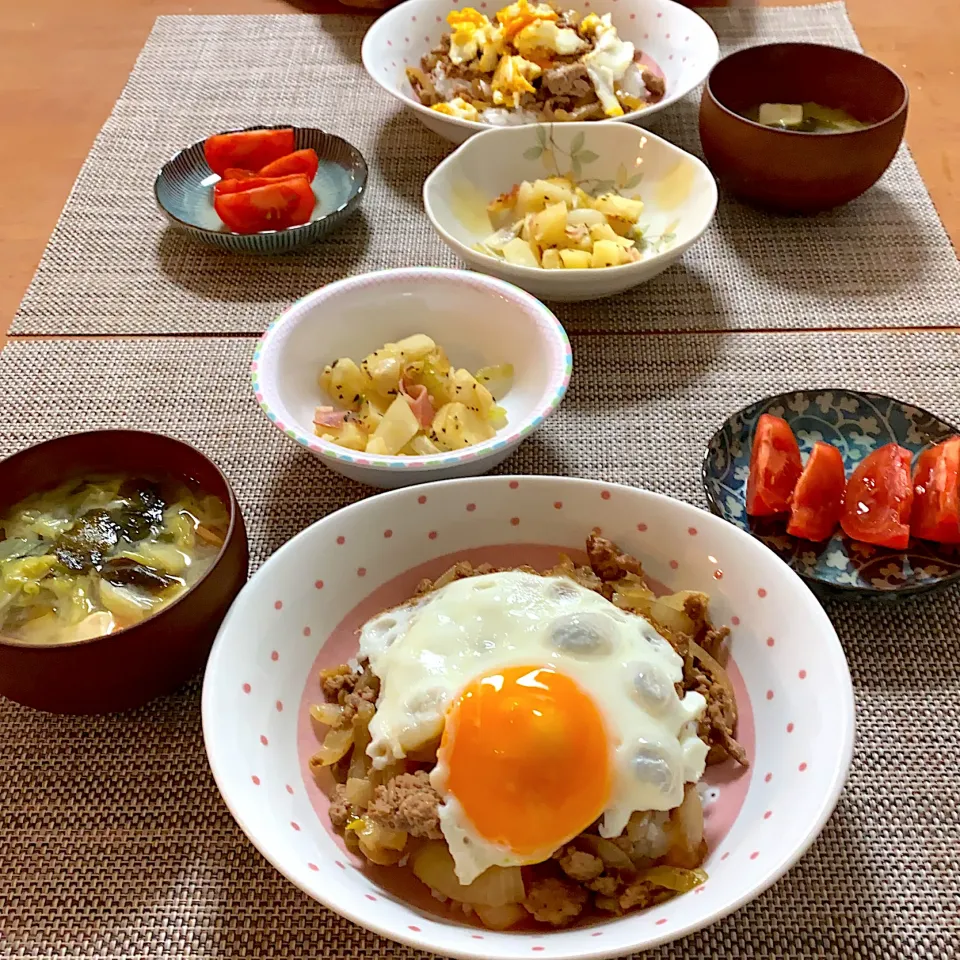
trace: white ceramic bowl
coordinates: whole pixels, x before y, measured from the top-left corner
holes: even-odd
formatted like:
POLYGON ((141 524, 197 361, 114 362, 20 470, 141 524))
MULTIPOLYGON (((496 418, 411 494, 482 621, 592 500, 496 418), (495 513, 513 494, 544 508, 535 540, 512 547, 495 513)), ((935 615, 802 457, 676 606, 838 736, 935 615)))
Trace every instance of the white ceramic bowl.
POLYGON ((766 547, 726 522, 671 498, 617 485, 553 477, 493 477, 433 484, 370 498, 325 517, 283 546, 246 585, 221 628, 207 665, 202 702, 204 737, 213 774, 227 805, 252 842, 279 871, 319 902, 379 934, 440 955, 469 958, 595 958, 630 954, 699 930, 751 900, 784 874, 814 841, 834 807, 851 763, 855 707, 846 659, 828 617, 801 580, 766 547), (736 777, 723 765, 711 768, 714 802, 707 805, 708 881, 699 890, 655 908, 591 926, 553 932, 497 933, 456 922, 420 887, 419 899, 389 883, 399 872, 375 873, 357 863, 328 828, 326 798, 314 783, 305 762, 317 746, 307 711, 319 698, 317 671, 356 655, 356 628, 367 618, 410 595, 421 577, 436 576, 456 559, 552 566, 558 549, 577 550, 594 525, 642 560, 646 572, 669 587, 708 591, 715 620, 733 625, 731 671, 741 715, 739 735, 752 763, 749 771, 736 777))
POLYGON ((466 142, 437 166, 424 183, 424 202, 427 215, 443 241, 473 269, 505 279, 542 298, 557 301, 577 301, 611 296, 638 285, 665 270, 703 235, 715 214, 718 190, 713 176, 700 160, 667 141, 629 124, 569 123, 488 130, 466 142), (614 190, 625 196, 643 199, 645 206, 640 222, 646 239, 640 262, 600 269, 554 270, 512 265, 472 248, 494 231, 485 205, 520 182, 560 174, 580 182, 589 193, 614 190))
MULTIPOLYGON (((632 43, 659 66, 665 78, 666 92, 661 100, 643 110, 628 113, 621 119, 641 124, 692 91, 703 82, 719 57, 718 39, 706 21, 691 10, 671 0, 567 0, 556 5, 601 15, 610 14, 621 38, 632 43)), ((458 144, 490 126, 440 114, 422 105, 414 93, 405 74, 406 66, 418 66, 422 57, 438 45, 443 34, 450 31, 446 19, 449 11, 473 5, 492 19, 499 8, 508 5, 508 0, 472 2, 468 0, 407 0, 381 15, 369 29, 362 43, 362 61, 370 77, 389 94, 414 111, 425 126, 446 139, 458 144)))
POLYGON ((476 476, 499 464, 559 406, 570 380, 572 357, 568 336, 555 316, 534 298, 507 283, 463 271, 422 268, 410 268, 365 274, 332 283, 296 302, 267 328, 256 349, 251 366, 252 386, 261 409, 277 428, 313 453, 334 471, 375 487, 390 488, 434 480, 476 476), (347 449, 320 439, 314 434, 313 419, 316 406, 335 403, 317 385, 322 367, 343 356, 359 361, 375 349, 415 333, 425 333, 445 348, 453 364, 473 371, 483 366, 510 362, 515 370, 513 386, 500 403, 507 412, 507 424, 489 441, 455 452, 418 457, 376 456, 347 449))

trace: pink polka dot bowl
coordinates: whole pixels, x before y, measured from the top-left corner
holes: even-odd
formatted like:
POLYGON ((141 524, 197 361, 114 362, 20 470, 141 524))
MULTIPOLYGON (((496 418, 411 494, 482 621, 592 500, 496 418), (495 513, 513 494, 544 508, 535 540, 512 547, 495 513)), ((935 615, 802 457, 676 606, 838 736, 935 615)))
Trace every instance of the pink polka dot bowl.
MULTIPOLYGON (((621 39, 633 43, 645 63, 661 73, 665 81, 665 96, 642 110, 630 112, 620 119, 645 125, 654 116, 697 88, 705 79, 720 56, 717 37, 703 18, 672 0, 570 0, 557 6, 573 9, 582 14, 610 15, 621 39)), ((419 66, 422 57, 437 46, 450 29, 446 19, 451 11, 472 6, 491 19, 509 0, 407 0, 380 16, 369 29, 362 44, 362 62, 371 79, 403 106, 413 111, 426 127, 447 140, 459 144, 490 125, 442 114, 421 104, 404 73, 408 66, 419 66)))
POLYGON ((403 489, 359 502, 317 522, 282 547, 246 585, 219 632, 206 670, 202 707, 204 738, 214 777, 232 814, 261 853, 295 885, 325 906, 380 935, 442 956, 510 960, 535 956, 576 959, 626 956, 704 928, 758 896, 794 865, 816 838, 831 813, 847 776, 854 736, 854 707, 850 675, 840 643, 823 609, 795 573, 750 535, 690 505, 656 494, 612 484, 555 477, 493 477, 466 479, 403 489), (576 554, 594 526, 640 558, 648 575, 669 589, 697 589, 711 594, 714 620, 732 625, 730 671, 740 710, 739 736, 750 758, 749 770, 708 767, 705 819, 708 879, 696 892, 621 918, 557 931, 497 932, 471 925, 435 899, 404 870, 364 866, 329 829, 327 795, 315 782, 306 763, 318 745, 308 708, 320 699, 317 671, 355 656, 358 627, 369 618, 410 596, 421 578, 437 576, 457 560, 547 568, 561 550, 576 554))
POLYGON ((267 328, 256 349, 251 366, 252 387, 259 405, 272 424, 336 472, 371 486, 385 488, 482 474, 501 462, 559 406, 566 392, 572 371, 572 353, 566 333, 554 314, 531 295, 503 281, 464 271, 424 268, 408 268, 360 275, 330 284, 295 303, 267 328), (453 364, 473 371, 488 365, 511 364, 515 370, 512 385, 498 403, 505 409, 507 422, 490 440, 458 450, 422 456, 382 456, 351 450, 321 439, 314 434, 313 419, 317 405, 337 404, 320 389, 317 379, 324 366, 343 356, 359 361, 385 344, 416 333, 427 334, 445 349, 453 364))

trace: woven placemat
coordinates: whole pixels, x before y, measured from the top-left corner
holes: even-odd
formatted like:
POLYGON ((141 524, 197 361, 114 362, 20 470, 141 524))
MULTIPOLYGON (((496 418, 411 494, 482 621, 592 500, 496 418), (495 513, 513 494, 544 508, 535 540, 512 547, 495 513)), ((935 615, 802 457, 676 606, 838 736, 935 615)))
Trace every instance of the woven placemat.
MULTIPOLYGON (((287 304, 327 282, 364 271, 411 265, 458 266, 458 261, 436 236, 422 210, 421 191, 426 174, 452 149, 368 80, 358 58, 365 21, 351 16, 159 17, 122 96, 93 147, 13 326, 14 333, 162 333, 259 331, 287 304), (183 147, 221 129, 275 121, 322 126, 347 138, 363 152, 370 165, 370 190, 359 213, 327 242, 281 258, 250 258, 209 248, 170 229, 153 206, 152 180, 163 162, 183 147), (345 110, 359 96, 363 106, 345 110)), ((723 198, 711 231, 675 266, 654 280, 614 300, 557 307, 570 332, 911 326, 947 326, 960 323, 960 266, 905 146, 877 187, 846 208, 813 218, 774 218, 723 198)), ((840 2, 811 8, 704 10, 725 50, 776 40, 809 40, 856 48, 858 44, 840 2)), ((655 130, 687 149, 698 153, 697 97, 692 95, 656 120, 655 130)))
MULTIPOLYGON (((0 957, 181 958, 413 958, 421 955, 378 938, 325 910, 278 875, 244 838, 220 799, 206 764, 200 728, 198 683, 123 718, 76 719, 46 716, 0 701, 0 957)), ((655 960, 763 958, 774 960, 960 957, 960 777, 960 591, 895 605, 829 605, 850 662, 857 698, 859 736, 850 782, 821 838, 791 873, 757 901, 699 935, 645 954, 655 960)), ((697 478, 701 452, 714 426, 741 404, 784 389, 835 384, 892 392, 960 423, 960 335, 932 332, 906 334, 853 332, 829 335, 803 333, 597 336, 579 338, 570 393, 558 412, 503 466, 503 471, 567 474, 637 484, 703 505, 697 478)), ((250 526, 253 567, 308 522, 372 492, 335 476, 269 424, 252 401, 246 372, 253 346, 248 338, 184 340, 162 339, 12 343, 0 358, 0 456, 67 430, 129 425, 169 432, 197 444, 218 461, 232 480, 250 526)))

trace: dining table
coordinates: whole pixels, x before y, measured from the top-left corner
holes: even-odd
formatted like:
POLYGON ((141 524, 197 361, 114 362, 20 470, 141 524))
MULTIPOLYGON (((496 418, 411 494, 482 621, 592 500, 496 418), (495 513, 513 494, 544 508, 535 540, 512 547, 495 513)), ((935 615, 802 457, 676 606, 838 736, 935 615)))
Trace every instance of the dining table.
MULTIPOLYGON (((462 266, 431 229, 420 204, 423 179, 452 149, 375 89, 358 61, 363 28, 380 11, 315 0, 7 0, 0 2, 0 409, 0 458, 57 434, 103 427, 136 427, 177 435, 210 454, 233 483, 250 530, 251 572, 303 527, 374 492, 335 475, 266 420, 251 391, 250 364, 265 326, 306 293, 346 276, 400 266, 462 266), (361 149, 371 168, 363 208, 338 235, 299 253, 248 259, 202 245, 167 225, 153 203, 152 180, 163 161, 211 132, 278 120, 333 129, 361 149), (355 90, 363 93, 362 109, 343 107, 355 90)), ((705 507, 700 472, 709 437, 740 406, 784 391, 842 387, 887 394, 960 424, 960 76, 957 0, 851 0, 811 4, 796 0, 704 0, 697 8, 720 37, 721 54, 759 42, 804 38, 861 49, 899 73, 911 94, 905 144, 880 182, 848 207, 811 217, 775 217, 741 205, 721 191, 715 222, 677 265, 619 299, 551 305, 573 343, 574 373, 563 406, 499 471, 577 476, 640 487, 705 507)), ((205 761, 197 681, 129 716, 83 718, 39 714, 0 698, 0 959, 53 957, 346 958, 424 958, 331 914, 280 876, 247 841, 221 801, 205 761)), ((847 788, 820 839, 782 881, 718 925, 648 954, 656 960, 960 958, 960 657, 960 589, 898 602, 824 601, 851 667, 858 717, 858 740, 847 788)), ((689 96, 663 119, 659 134, 698 154, 697 99, 689 96)))

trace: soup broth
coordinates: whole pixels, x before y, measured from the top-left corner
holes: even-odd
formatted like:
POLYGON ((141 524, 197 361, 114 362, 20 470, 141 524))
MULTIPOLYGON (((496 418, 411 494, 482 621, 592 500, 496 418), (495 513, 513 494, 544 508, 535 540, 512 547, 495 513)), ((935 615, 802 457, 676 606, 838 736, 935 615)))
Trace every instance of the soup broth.
POLYGON ((225 539, 230 518, 225 503, 180 481, 154 481, 138 477, 110 476, 73 480, 54 489, 29 496, 0 516, 0 637, 38 644, 76 642, 102 636, 135 624, 158 612, 198 581, 212 566, 225 539))
POLYGON ((813 102, 799 104, 763 103, 745 113, 746 118, 763 125, 791 131, 813 133, 839 133, 862 129, 869 125, 856 119, 841 109, 829 108, 813 102))

